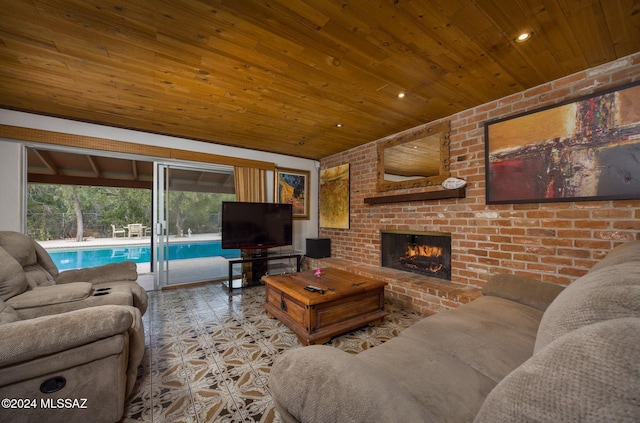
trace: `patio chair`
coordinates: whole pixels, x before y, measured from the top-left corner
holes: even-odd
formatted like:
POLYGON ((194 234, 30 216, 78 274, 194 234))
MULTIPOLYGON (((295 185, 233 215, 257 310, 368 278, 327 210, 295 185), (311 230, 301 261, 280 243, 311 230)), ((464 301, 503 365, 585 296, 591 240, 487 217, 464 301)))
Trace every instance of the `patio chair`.
POLYGON ((126 236, 126 230, 123 228, 116 228, 115 225, 112 224, 112 238, 116 238, 119 234, 122 234, 122 238, 126 236))
POLYGON ((138 223, 134 224, 129 224, 128 227, 128 235, 130 238, 133 237, 142 237, 143 235, 143 225, 138 223))

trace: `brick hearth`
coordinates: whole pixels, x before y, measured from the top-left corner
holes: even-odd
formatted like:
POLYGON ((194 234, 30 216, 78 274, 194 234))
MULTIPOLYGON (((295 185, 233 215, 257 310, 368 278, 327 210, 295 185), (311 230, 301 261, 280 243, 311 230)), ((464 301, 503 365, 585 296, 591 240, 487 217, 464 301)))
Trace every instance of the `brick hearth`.
POLYGON ((304 270, 331 267, 351 272, 360 275, 375 278, 389 283, 385 291, 385 297, 407 308, 431 315, 444 310, 455 308, 462 304, 471 302, 482 295, 480 287, 453 282, 400 270, 353 262, 345 259, 333 258, 316 259, 305 257, 303 264, 304 270))

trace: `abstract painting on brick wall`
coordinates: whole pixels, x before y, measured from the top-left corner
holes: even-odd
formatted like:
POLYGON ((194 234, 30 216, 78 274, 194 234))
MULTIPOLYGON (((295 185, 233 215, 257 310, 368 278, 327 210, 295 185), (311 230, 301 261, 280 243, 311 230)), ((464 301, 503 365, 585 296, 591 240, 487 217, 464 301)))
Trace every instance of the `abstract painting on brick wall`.
POLYGON ((486 197, 486 204, 625 199, 640 199, 640 82, 621 87, 531 112, 491 122, 485 123, 486 197))
POLYGON ((321 170, 320 175, 320 193, 319 216, 319 223, 321 228, 349 229, 350 217, 349 211, 350 205, 350 180, 349 163, 321 170))

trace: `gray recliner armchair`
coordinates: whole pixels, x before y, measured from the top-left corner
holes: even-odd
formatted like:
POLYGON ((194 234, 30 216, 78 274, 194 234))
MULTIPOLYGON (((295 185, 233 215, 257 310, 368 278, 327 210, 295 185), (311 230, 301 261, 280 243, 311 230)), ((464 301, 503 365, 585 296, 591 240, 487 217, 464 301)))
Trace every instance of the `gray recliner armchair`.
POLYGON ((136 383, 137 372, 145 351, 144 329, 139 309, 130 306, 108 305, 85 308, 57 314, 22 320, 17 312, 0 299, 0 398, 4 399, 0 412, 0 422, 102 422, 107 423, 119 421, 124 413, 124 406, 136 383))
POLYGON ((143 315, 147 309, 148 299, 147 293, 136 281, 138 276, 135 262, 123 262, 90 268, 69 270, 60 272, 44 248, 34 240, 18 232, 0 231, 0 298, 15 310, 21 319, 38 317, 107 304, 116 305, 135 306, 143 315))

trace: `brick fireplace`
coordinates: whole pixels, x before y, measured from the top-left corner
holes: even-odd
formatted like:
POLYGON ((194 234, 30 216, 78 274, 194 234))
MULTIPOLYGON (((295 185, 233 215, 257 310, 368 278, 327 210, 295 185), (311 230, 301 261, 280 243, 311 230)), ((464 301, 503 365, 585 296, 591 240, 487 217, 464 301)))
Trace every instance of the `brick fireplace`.
POLYGON ((381 232, 381 266, 411 272, 447 280, 451 280, 451 234, 443 232, 394 231, 393 231, 382 231, 381 232))
MULTIPOLYGON (((350 224, 349 229, 319 228, 318 237, 331 239, 332 257, 347 260, 354 263, 380 267, 380 229, 404 231, 427 229, 452 233, 452 258, 451 281, 481 287, 492 274, 509 273, 566 285, 587 272, 605 253, 620 243, 638 238, 640 231, 640 200, 622 200, 486 205, 486 190, 484 122, 544 107, 640 79, 640 52, 626 58, 609 63, 448 116, 451 121, 450 152, 451 175, 467 181, 465 198, 366 204, 365 199, 382 195, 407 195, 442 189, 441 187, 404 189, 383 193, 377 192, 377 146, 390 138, 385 138, 321 159, 321 169, 350 163, 350 224)), ((401 271, 409 277, 421 275, 401 271)), ((382 271, 397 271, 384 267, 382 271)), ((439 122, 429 121, 428 126, 439 122)))

